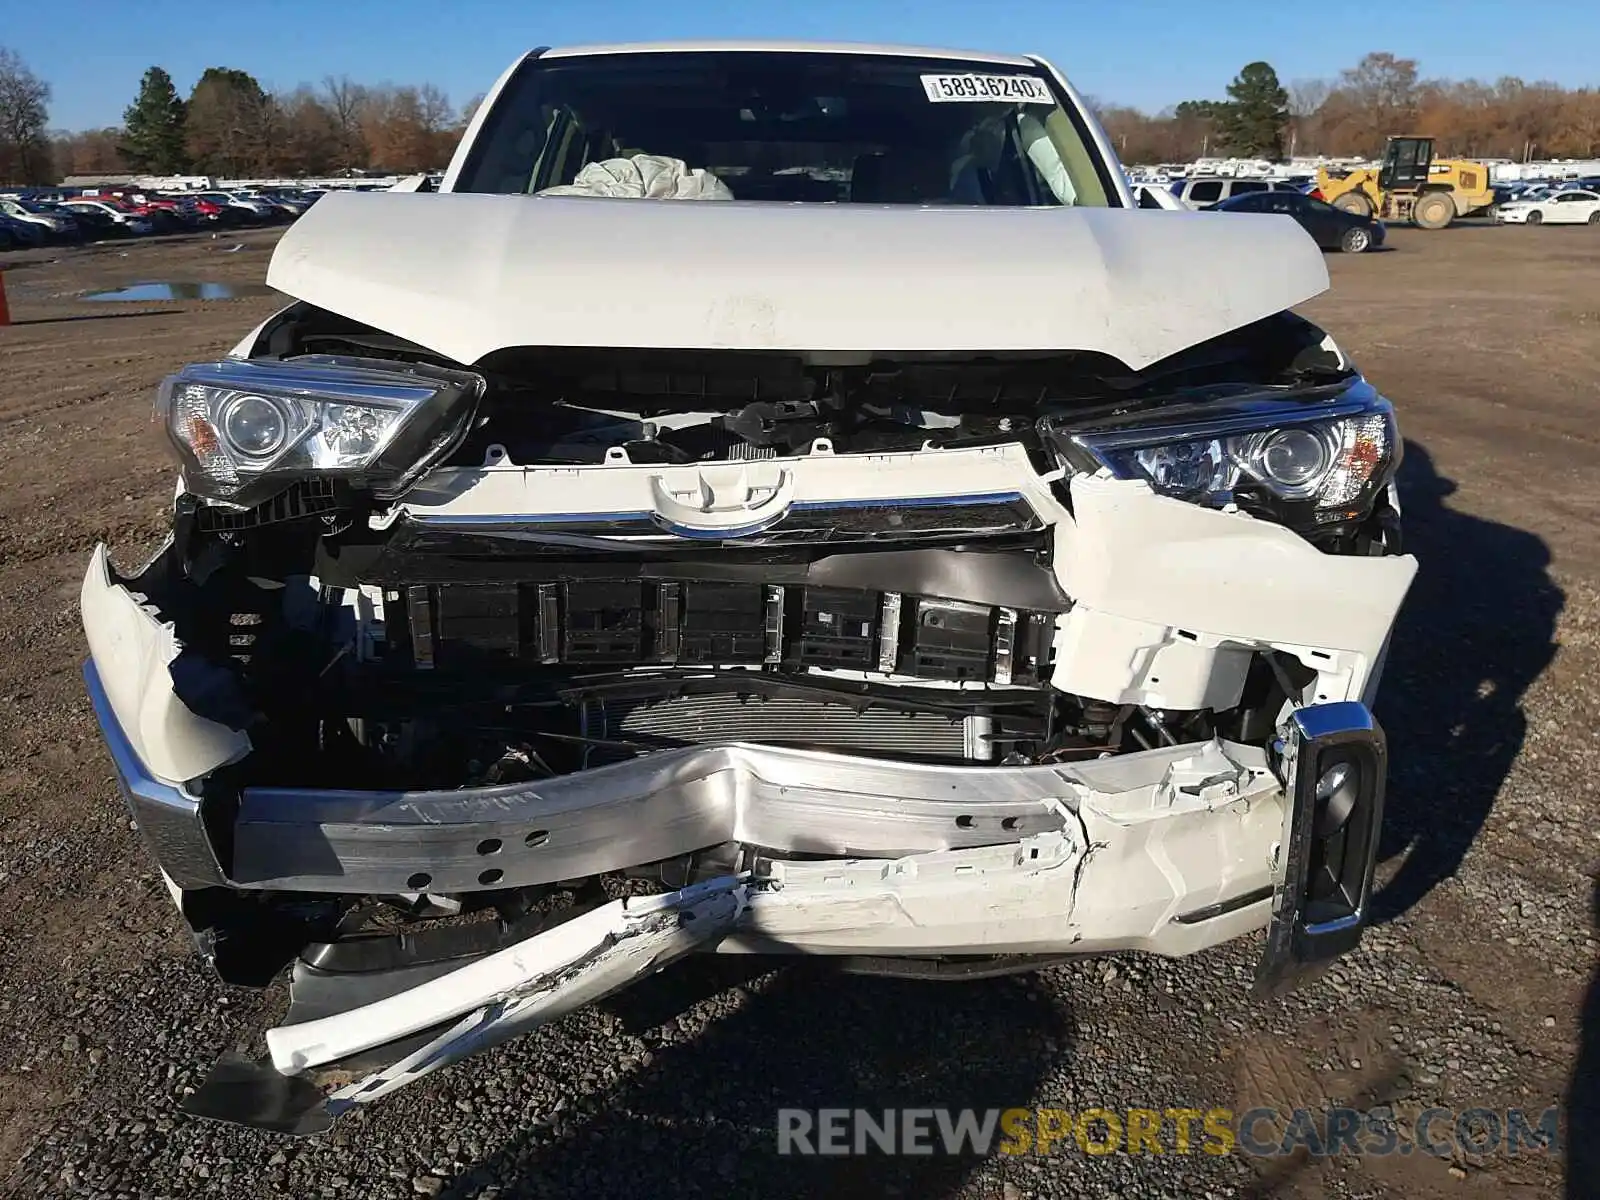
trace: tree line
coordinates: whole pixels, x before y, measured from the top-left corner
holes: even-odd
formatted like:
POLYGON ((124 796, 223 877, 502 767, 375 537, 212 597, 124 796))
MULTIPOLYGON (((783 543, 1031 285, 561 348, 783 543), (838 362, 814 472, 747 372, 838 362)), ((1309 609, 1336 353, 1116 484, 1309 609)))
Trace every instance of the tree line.
POLYGON ((1471 158, 1547 159, 1600 157, 1600 87, 1571 88, 1507 77, 1492 82, 1422 78, 1417 60, 1374 51, 1333 78, 1300 80, 1283 87, 1269 63, 1250 63, 1227 88, 1228 100, 1189 100, 1154 115, 1123 106, 1099 104, 1096 110, 1125 163, 1187 162, 1206 154, 1280 159, 1289 154, 1376 157, 1390 135, 1412 133, 1434 136, 1439 154, 1471 158))
MULTIPOLYGON (((49 87, 13 52, 0 46, 0 183, 50 183, 68 175, 139 173, 227 176, 320 176, 359 170, 408 173, 445 166, 481 96, 458 108, 434 85, 364 85, 343 76, 286 91, 270 91, 243 69, 209 67, 184 98, 165 69, 148 69, 120 126, 74 133, 48 132, 49 87)), ((1600 90, 1505 78, 1492 82, 1423 79, 1417 60, 1374 51, 1333 78, 1300 80, 1284 86, 1268 62, 1249 63, 1226 88, 1225 99, 1191 99, 1153 115, 1129 107, 1091 101, 1125 163, 1187 162, 1206 154, 1281 159, 1289 154, 1375 157, 1391 134, 1422 133, 1438 138, 1440 154, 1505 158, 1600 157, 1600 90)))
POLYGON ((147 69, 120 126, 73 133, 48 133, 46 123, 50 86, 33 75, 15 54, 0 47, 0 183, 46 183, 71 175, 139 173, 157 175, 198 174, 218 177, 321 176, 365 170, 406 174, 444 167, 481 97, 458 109, 436 85, 359 84, 346 77, 329 77, 316 87, 303 84, 291 91, 272 92, 243 69, 208 67, 184 98, 164 68, 147 69))

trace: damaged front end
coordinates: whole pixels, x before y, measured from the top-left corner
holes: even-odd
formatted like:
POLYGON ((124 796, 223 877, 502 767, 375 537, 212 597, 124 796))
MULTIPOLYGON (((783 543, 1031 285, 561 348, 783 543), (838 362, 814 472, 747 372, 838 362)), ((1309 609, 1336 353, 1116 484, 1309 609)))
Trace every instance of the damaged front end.
POLYGON ((1264 987, 1355 943, 1364 920, 1382 804, 1384 740, 1368 711, 1394 617, 1416 565, 1400 553, 1391 479, 1400 448, 1389 408, 1310 325, 1285 313, 1134 372, 1093 354, 847 356, 598 350, 496 352, 470 368, 311 306, 296 305, 261 332, 252 357, 188 368, 165 384, 159 409, 185 466, 170 541, 137 575, 121 579, 97 549, 83 587, 88 687, 130 805, 203 951, 227 981, 262 985, 288 968, 293 1003, 262 1064, 227 1063, 189 1103, 193 1111, 301 1132, 475 1050, 592 1001, 691 952, 825 955, 852 969, 943 975, 1026 968, 1063 954, 1134 949, 1179 956, 1267 927, 1264 987))

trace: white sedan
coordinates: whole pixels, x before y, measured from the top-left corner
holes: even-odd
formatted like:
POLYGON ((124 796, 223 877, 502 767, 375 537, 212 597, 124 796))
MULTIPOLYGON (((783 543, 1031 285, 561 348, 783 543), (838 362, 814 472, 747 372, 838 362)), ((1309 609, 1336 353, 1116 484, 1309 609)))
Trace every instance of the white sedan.
POLYGON ((1513 201, 1499 206, 1495 212, 1495 221, 1502 223, 1522 223, 1532 225, 1546 223, 1590 224, 1600 226, 1600 194, 1586 190, 1568 190, 1539 199, 1513 201))

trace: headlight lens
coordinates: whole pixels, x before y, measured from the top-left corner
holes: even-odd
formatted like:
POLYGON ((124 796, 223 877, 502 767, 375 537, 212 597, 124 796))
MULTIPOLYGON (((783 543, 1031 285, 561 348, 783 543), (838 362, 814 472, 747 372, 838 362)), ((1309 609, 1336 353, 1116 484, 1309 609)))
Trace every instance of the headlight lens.
POLYGON ((1390 405, 1363 384, 1331 402, 1271 401, 1167 426, 1148 425, 1072 433, 1047 420, 1046 433, 1070 461, 1111 470, 1117 477, 1143 479, 1164 495, 1214 506, 1259 500, 1296 524, 1325 525, 1361 516, 1390 476, 1399 456, 1399 444, 1390 405))
POLYGON ((284 360, 231 360, 191 365, 162 383, 156 407, 185 468, 186 487, 197 494, 241 507, 259 503, 297 479, 334 477, 385 500, 399 493, 456 444, 470 422, 484 382, 474 373, 386 361, 320 355, 284 360))
POLYGON ((1288 429, 1273 432, 1260 439, 1259 445, 1252 447, 1257 468, 1262 477, 1277 484, 1281 491, 1300 491, 1315 484, 1326 470, 1332 456, 1326 439, 1317 432, 1305 429, 1288 429))
POLYGON ((1226 488, 1230 469, 1223 443, 1215 439, 1169 443, 1135 449, 1131 453, 1133 463, 1160 491, 1181 496, 1205 496, 1226 488))
POLYGON ((222 410, 222 427, 228 444, 250 458, 265 458, 281 449, 288 436, 290 420, 279 403, 258 395, 243 392, 226 401, 222 410))

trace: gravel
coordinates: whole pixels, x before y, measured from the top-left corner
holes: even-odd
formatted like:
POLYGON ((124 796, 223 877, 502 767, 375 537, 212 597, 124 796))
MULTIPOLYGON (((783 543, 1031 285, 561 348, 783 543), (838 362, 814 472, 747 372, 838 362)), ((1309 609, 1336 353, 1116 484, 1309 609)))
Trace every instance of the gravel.
MULTIPOLYGON (((1594 826, 1600 562, 1592 502, 1568 487, 1548 501, 1538 489, 1583 456, 1471 387, 1494 374, 1489 316, 1468 335, 1441 327, 1429 279, 1470 277, 1489 231, 1410 236, 1399 230, 1396 254, 1332 261, 1338 285, 1324 319, 1405 408, 1407 537, 1425 564, 1393 651, 1380 712, 1391 737, 1393 765, 1377 924, 1355 952, 1287 998, 1250 998, 1257 938, 1172 963, 1135 955, 1086 960, 1026 977, 940 986, 831 976, 807 963, 775 970, 739 961, 695 961, 353 1114, 320 1139, 292 1140, 185 1118, 176 1105, 224 1050, 260 1052, 259 1031, 282 1008, 281 994, 228 992, 196 962, 160 882, 129 830, 76 683, 75 581, 86 545, 109 530, 126 546, 150 536, 163 483, 58 486, 39 522, 8 521, 0 542, 0 693, 27 726, 0 730, 0 871, 12 887, 0 957, 0 1057, 8 1194, 28 1198, 505 1198, 586 1195, 868 1195, 926 1197, 1542 1196, 1560 1188, 1560 1163, 1541 1155, 1250 1160, 1238 1155, 1084 1156, 821 1160, 778 1156, 774 1132, 778 1107, 1209 1107, 1392 1105, 1403 1129, 1427 1106, 1542 1108, 1563 1098, 1585 1030, 1580 1012, 1599 958, 1591 907, 1599 843, 1594 826), (1416 345, 1452 347, 1449 362, 1416 363, 1416 345), (1511 505, 1504 475, 1528 481, 1511 505)), ((1595 272, 1600 256, 1583 239, 1550 238, 1533 297, 1500 277, 1506 312, 1561 302, 1564 270, 1595 272)), ((106 346, 103 388, 126 407, 176 355, 106 346)), ((1592 408, 1592 369, 1551 367, 1558 339, 1528 391, 1592 408)), ((49 415, 27 418, 29 457, 76 433, 49 415)), ((244 304, 221 320, 192 305, 194 326, 219 345, 250 309, 244 304)), ((76 354, 64 325, 38 346, 76 354)), ((145 328, 194 338, 163 317, 145 328)), ((260 272, 254 249, 229 261, 260 272)), ((134 439, 143 416, 117 416, 134 439)))

